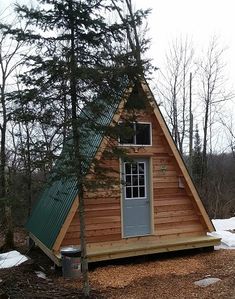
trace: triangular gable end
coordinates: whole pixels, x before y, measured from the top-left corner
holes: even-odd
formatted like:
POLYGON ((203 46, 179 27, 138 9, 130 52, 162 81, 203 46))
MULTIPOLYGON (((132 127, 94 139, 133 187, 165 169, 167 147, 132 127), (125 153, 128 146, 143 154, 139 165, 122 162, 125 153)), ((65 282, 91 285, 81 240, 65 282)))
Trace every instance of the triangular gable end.
MULTIPOLYGON (((181 156, 173 140, 158 106, 150 89, 146 81, 142 81, 141 84, 143 90, 147 96, 147 98, 151 107, 164 135, 169 147, 172 152, 180 170, 182 172, 184 180, 186 184, 187 193, 189 193, 195 207, 198 212, 198 215, 204 225, 205 229, 209 231, 215 231, 212 224, 200 199, 196 189, 192 180, 188 172, 181 156)), ((73 218, 74 217, 76 208, 74 208, 78 204, 74 204, 72 211, 70 211, 53 247, 54 252, 58 252, 64 237, 73 218)), ((133 86, 127 89, 124 95, 120 101, 119 107, 113 117, 113 122, 112 120, 111 125, 117 123, 124 109, 127 100, 133 89, 133 86)), ((107 144, 107 138, 103 137, 103 139, 98 150, 97 149, 96 158, 100 158, 107 144)))

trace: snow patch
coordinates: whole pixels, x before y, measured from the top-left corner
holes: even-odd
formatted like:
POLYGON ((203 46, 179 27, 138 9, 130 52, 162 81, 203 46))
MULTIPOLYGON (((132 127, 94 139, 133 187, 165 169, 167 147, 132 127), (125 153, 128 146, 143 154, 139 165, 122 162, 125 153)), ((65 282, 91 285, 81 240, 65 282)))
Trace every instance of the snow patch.
POLYGON ((43 279, 47 279, 46 274, 41 271, 35 271, 35 272, 38 277, 43 279))
POLYGON ((213 219, 212 221, 216 231, 208 234, 210 235, 221 238, 221 245, 217 246, 215 246, 215 249, 235 249, 235 233, 230 232, 233 231, 235 231, 235 217, 231 217, 233 218, 225 219, 213 219))
POLYGON ((221 281, 221 279, 217 278, 209 277, 211 278, 205 278, 198 281, 195 281, 194 284, 201 287, 206 287, 219 281, 221 281))
POLYGON ((228 247, 234 248, 235 250, 235 234, 232 233, 227 231, 215 231, 217 232, 212 232, 211 235, 213 235, 213 236, 221 238, 221 243, 227 246, 228 247))
POLYGON ((216 231, 220 231, 223 230, 221 231, 234 230, 235 228, 235 217, 231 217, 233 218, 225 219, 213 219, 212 221, 215 227, 216 231))
POLYGON ((17 266, 24 262, 28 260, 29 259, 25 256, 21 254, 17 251, 12 251, 8 252, 5 253, 1 254, 0 255, 0 269, 13 267, 16 266, 17 266))

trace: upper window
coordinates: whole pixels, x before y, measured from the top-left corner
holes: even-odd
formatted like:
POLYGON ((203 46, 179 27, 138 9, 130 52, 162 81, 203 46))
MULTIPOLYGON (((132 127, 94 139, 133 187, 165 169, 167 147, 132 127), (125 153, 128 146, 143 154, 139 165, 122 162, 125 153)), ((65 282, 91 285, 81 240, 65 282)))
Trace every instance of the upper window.
POLYGON ((123 122, 119 124, 121 128, 120 132, 120 136, 119 140, 120 144, 127 145, 151 145, 151 124, 149 123, 136 123, 138 122, 130 123, 125 123, 123 122))

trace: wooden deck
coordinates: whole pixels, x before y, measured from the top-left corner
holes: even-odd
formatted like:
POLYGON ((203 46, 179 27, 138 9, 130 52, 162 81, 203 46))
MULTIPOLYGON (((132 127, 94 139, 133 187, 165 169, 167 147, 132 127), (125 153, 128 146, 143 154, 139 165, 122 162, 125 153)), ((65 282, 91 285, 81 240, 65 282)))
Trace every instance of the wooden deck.
POLYGON ((195 237, 185 238, 180 238, 168 240, 164 240, 155 242, 147 242, 145 243, 136 241, 128 244, 118 245, 115 246, 115 241, 112 246, 105 245, 98 247, 91 247, 87 249, 88 257, 88 261, 93 262, 107 260, 123 258, 127 257, 145 255, 157 253, 176 251, 188 249, 208 247, 214 246, 220 244, 220 238, 209 236, 199 236, 195 237))
MULTIPOLYGON (((197 236, 195 237, 180 238, 174 239, 169 239, 159 240, 154 242, 150 241, 143 242, 143 239, 137 240, 133 242, 127 242, 123 243, 119 242, 113 242, 108 244, 104 244, 99 246, 89 244, 87 249, 88 259, 89 263, 93 262, 109 260, 129 257, 136 256, 146 255, 158 253, 175 251, 198 248, 209 247, 219 245, 221 239, 216 237, 208 236, 197 236)), ((61 266, 61 254, 58 252, 54 252, 45 247, 36 237, 31 234, 29 235, 34 241, 51 260, 53 260, 56 265, 61 266)))

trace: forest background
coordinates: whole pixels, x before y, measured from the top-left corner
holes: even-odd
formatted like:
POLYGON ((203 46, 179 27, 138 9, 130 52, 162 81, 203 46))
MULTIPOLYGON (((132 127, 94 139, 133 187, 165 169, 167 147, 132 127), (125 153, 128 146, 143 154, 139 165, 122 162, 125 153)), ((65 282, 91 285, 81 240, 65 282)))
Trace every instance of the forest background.
MULTIPOLYGON (((226 58, 227 45, 224 45, 220 38, 214 35, 210 37, 203 47, 194 46, 193 38, 182 36, 169 42, 169 46, 165 53, 160 68, 155 61, 155 66, 147 76, 161 110, 164 115, 169 128, 177 146, 182 155, 195 182, 211 218, 222 218, 234 215, 235 211, 235 166, 235 135, 232 112, 231 108, 234 102, 234 91, 228 77, 226 58)), ((20 75, 28 69, 27 60, 34 50, 22 40, 14 40, 4 33, 4 26, 1 31, 0 51, 1 75, 1 105, 0 109, 1 149, 5 148, 5 157, 1 156, 1 173, 4 172, 5 182, 5 191, 2 195, 1 205, 3 210, 6 197, 11 201, 14 221, 18 225, 24 224, 38 195, 50 172, 61 150, 68 128, 61 130, 53 123, 49 124, 45 119, 48 115, 40 119, 35 116, 36 111, 31 111, 28 115, 25 110, 34 108, 16 100, 15 95, 24 89, 25 83, 20 82, 20 75), (3 130, 6 134, 4 138, 3 130)), ((8 21, 11 14, 12 23, 20 25, 10 6, 1 16, 2 22, 8 21)), ((149 35, 147 28, 147 22, 142 22, 138 30, 139 39, 146 42, 149 35)), ((143 51, 146 60, 152 52, 143 51)), ((64 116, 57 114, 58 118, 64 116)))

